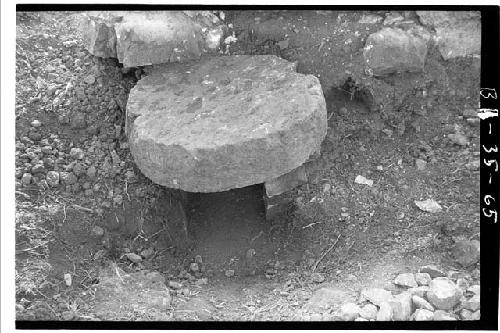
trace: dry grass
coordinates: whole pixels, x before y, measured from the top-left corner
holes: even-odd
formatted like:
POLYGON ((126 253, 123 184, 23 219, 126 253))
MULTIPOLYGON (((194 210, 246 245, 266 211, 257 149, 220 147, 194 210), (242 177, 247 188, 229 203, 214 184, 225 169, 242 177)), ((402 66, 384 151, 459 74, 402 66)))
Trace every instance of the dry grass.
POLYGON ((16 272, 15 276, 16 286, 16 295, 27 294, 37 295, 38 291, 44 284, 52 266, 47 262, 49 252, 48 244, 52 238, 52 232, 48 230, 44 227, 42 218, 36 211, 35 207, 27 203, 18 203, 15 219, 16 237, 16 272))

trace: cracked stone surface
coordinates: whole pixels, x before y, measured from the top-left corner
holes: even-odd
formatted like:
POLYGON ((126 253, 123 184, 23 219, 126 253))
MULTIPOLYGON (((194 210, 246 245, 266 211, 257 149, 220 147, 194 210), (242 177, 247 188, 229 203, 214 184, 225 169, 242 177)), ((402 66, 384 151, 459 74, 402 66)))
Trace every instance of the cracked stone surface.
POLYGON ((319 80, 315 76, 296 73, 296 64, 274 56, 241 56, 203 57, 200 61, 181 64, 171 64, 152 67, 148 75, 131 90, 127 107, 127 130, 131 151, 136 163, 144 174, 158 184, 191 192, 217 192, 265 182, 274 179, 299 167, 314 153, 318 151, 326 134, 327 124, 326 104, 319 80))
POLYGON ((84 35, 85 44, 90 53, 96 56, 108 58, 116 58, 126 67, 132 67, 172 62, 181 62, 193 59, 199 59, 202 54, 215 50, 219 45, 222 36, 224 23, 220 21, 218 17, 206 11, 92 11, 84 14, 81 21, 81 30, 84 35))

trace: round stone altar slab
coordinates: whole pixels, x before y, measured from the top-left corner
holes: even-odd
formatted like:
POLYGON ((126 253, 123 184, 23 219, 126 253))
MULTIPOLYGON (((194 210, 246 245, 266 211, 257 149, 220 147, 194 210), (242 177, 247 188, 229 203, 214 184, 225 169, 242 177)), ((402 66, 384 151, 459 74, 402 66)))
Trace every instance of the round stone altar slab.
POLYGON ((241 55, 237 56, 203 57, 200 61, 179 64, 169 64, 154 66, 148 70, 148 74, 131 90, 127 106, 127 131, 131 152, 137 165, 145 175, 158 184, 191 192, 217 192, 265 182, 284 174, 302 165, 312 153, 318 152, 327 130, 327 119, 326 104, 319 80, 315 76, 296 73, 296 64, 271 55, 255 56, 241 55))

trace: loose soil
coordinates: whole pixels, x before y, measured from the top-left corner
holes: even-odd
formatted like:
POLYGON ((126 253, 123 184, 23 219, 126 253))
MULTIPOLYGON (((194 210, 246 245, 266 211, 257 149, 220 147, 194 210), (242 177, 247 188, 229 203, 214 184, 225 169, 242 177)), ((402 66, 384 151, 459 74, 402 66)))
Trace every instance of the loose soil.
MULTIPOLYGON (((232 24, 238 42, 229 46, 230 54, 275 54, 298 63, 298 72, 316 75, 320 78, 327 103, 329 129, 318 160, 306 166, 310 182, 292 191, 295 205, 288 214, 269 222, 265 220, 262 184, 218 193, 189 195, 189 240, 185 239, 178 221, 180 212, 166 204, 173 194, 152 183, 137 171, 125 144, 126 137, 105 136, 101 141, 115 150, 123 164, 122 173, 99 180, 101 189, 85 196, 83 190, 43 189, 35 185, 17 186, 16 205, 16 266, 17 318, 28 320, 109 320, 119 318, 132 320, 311 320, 307 304, 315 290, 327 286, 356 292, 365 287, 397 288, 391 282, 399 272, 416 272, 420 265, 434 264, 449 270, 465 271, 454 262, 449 251, 456 238, 479 239, 479 171, 465 166, 479 157, 479 129, 462 118, 464 109, 477 107, 480 59, 472 57, 444 61, 435 49, 430 50, 424 73, 392 78, 406 93, 405 109, 382 112, 373 112, 365 101, 341 89, 347 77, 363 71, 359 56, 367 36, 381 28, 382 24, 362 24, 358 22, 364 12, 307 11, 247 11, 227 13, 226 22, 232 24), (114 265, 127 273, 156 270, 169 281, 182 282, 182 289, 171 289, 172 301, 159 318, 140 310, 130 314, 98 315, 95 293, 105 270, 114 265), (430 214, 417 209, 413 200, 437 200, 443 207, 442 213, 430 214), (471 142, 466 146, 455 146, 446 135, 461 131, 471 142), (139 253, 148 249, 152 253, 139 263, 129 261, 124 253, 139 253), (202 257, 201 271, 188 273, 190 265, 198 255, 202 257), (358 174, 375 181, 372 187, 353 183, 358 174), (124 174, 126 170, 134 170, 137 179, 130 183, 124 174), (428 162, 423 171, 415 167, 416 157, 428 162), (64 281, 66 272, 74 278, 70 287, 64 281), (119 193, 124 202, 111 201, 119 193)), ((16 139, 27 136, 33 119, 41 120, 45 137, 57 133, 61 141, 79 147, 96 137, 95 126, 103 133, 114 133, 116 124, 123 124, 123 107, 128 91, 137 80, 133 73, 121 75, 117 62, 91 57, 84 48, 75 25, 77 13, 57 13, 17 15, 16 139), (77 84, 96 70, 109 73, 100 88, 86 90, 89 99, 101 88, 118 96, 115 109, 76 110, 70 105, 51 109, 52 98, 38 77, 65 85, 69 77, 77 84), (47 66, 54 66, 53 59, 82 59, 79 71, 68 65, 62 78, 49 76, 47 66), (85 114, 87 125, 79 129, 61 122, 61 115, 72 115, 78 112, 85 114), (74 41, 68 48, 60 41, 74 41)), ((409 19, 418 20, 413 12, 403 13, 409 19)), ((318 319, 328 320, 330 313, 322 313, 318 319)))

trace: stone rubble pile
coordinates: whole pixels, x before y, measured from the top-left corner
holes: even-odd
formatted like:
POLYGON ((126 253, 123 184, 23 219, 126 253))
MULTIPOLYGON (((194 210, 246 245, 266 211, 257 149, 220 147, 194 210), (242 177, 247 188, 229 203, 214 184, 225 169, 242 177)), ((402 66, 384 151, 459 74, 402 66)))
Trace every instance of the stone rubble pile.
POLYGON ((306 307, 307 312, 321 312, 328 308, 332 309, 331 313, 326 313, 321 317, 325 320, 358 321, 437 321, 480 320, 480 286, 474 283, 477 279, 468 274, 455 271, 446 272, 433 265, 421 267, 417 273, 402 273, 395 278, 394 283, 399 289, 405 289, 397 294, 381 288, 368 288, 362 289, 357 300, 353 297, 343 292, 328 288, 323 288, 316 291, 306 307))
MULTIPOLYGON (((371 110, 389 112, 408 108, 407 104, 411 99, 411 94, 407 88, 399 84, 404 82, 404 78, 410 73, 414 76, 414 88, 419 87, 419 80, 426 80, 426 72, 435 70, 440 67, 434 60, 428 61, 428 53, 436 46, 444 60, 453 59, 459 57, 479 57, 481 48, 481 25, 479 12, 441 11, 417 11, 416 13, 410 12, 395 12, 387 13, 385 17, 377 15, 363 15, 357 23, 365 25, 373 25, 376 30, 365 39, 361 59, 356 61, 364 68, 360 70, 350 70, 349 76, 358 89, 358 96, 371 110), (394 83, 389 84, 388 79, 394 83), (424 71, 424 67, 430 68, 424 71)), ((479 124, 477 119, 466 120, 473 125, 479 124)), ((339 75, 339 82, 348 77, 339 75)), ((404 127, 397 131, 404 134, 404 127)))
MULTIPOLYGON (((110 60, 98 61, 74 45, 49 52, 46 66, 38 68, 40 75, 47 73, 47 81, 40 84, 38 96, 29 103, 44 111, 57 111, 58 117, 56 121, 57 133, 48 131, 55 123, 36 119, 32 120, 25 134, 16 140, 16 177, 23 188, 39 187, 45 189, 62 190, 73 193, 81 193, 90 199, 105 192, 99 180, 106 177, 127 179, 131 183, 135 181, 136 175, 133 168, 126 164, 124 157, 125 142, 118 143, 122 137, 121 125, 100 121, 106 117, 112 118, 124 107, 131 82, 123 79, 120 69, 110 60), (56 57, 75 60, 57 64, 49 58, 56 57), (69 129, 75 132, 74 140, 67 140, 65 133, 69 129)), ((110 207, 112 198, 121 192, 114 190, 114 196, 100 202, 110 207)))

